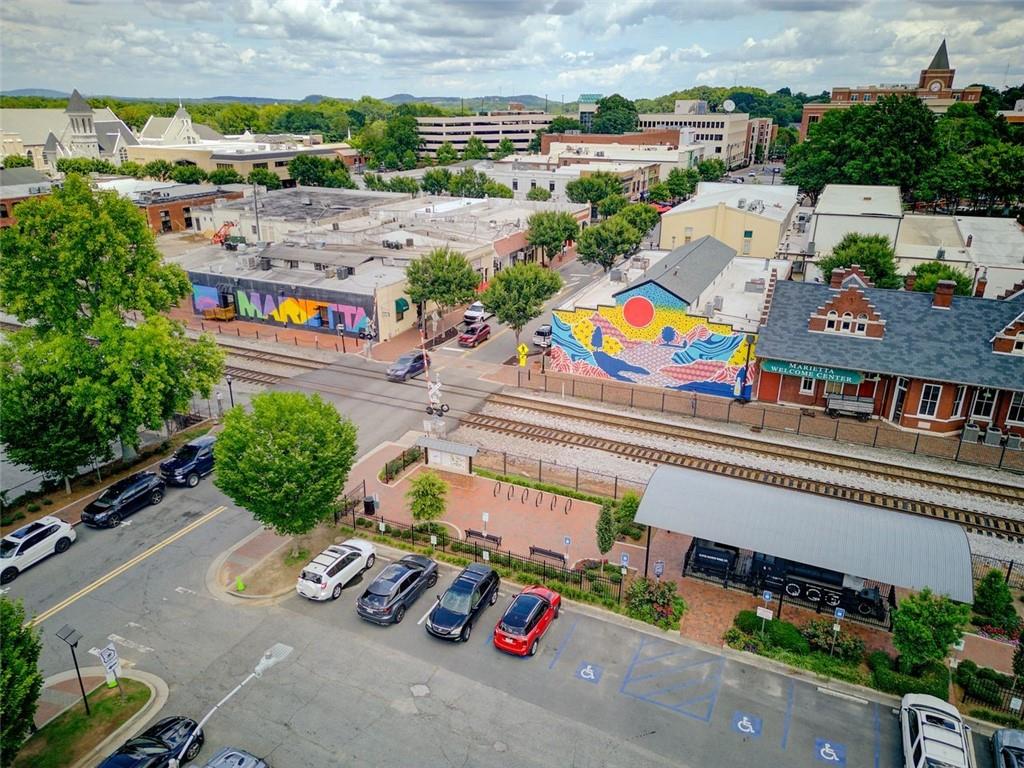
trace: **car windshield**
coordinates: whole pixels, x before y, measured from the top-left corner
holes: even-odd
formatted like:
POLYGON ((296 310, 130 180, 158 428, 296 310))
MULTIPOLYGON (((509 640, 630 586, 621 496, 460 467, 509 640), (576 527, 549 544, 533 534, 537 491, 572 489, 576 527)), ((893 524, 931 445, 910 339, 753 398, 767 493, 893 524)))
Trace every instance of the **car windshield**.
POLYGON ((175 454, 176 458, 184 460, 190 460, 198 453, 199 449, 198 447, 190 445, 183 445, 175 454))
POLYGON ((301 579, 316 584, 321 584, 321 575, 315 572, 303 570, 300 576, 301 579))
POLYGON ((165 753, 168 749, 166 745, 156 740, 141 737, 130 740, 124 745, 124 749, 138 755, 157 755, 165 753))
POLYGON ((472 587, 469 583, 461 585, 457 583, 442 596, 440 603, 441 607, 453 613, 465 615, 469 613, 472 591, 472 587))
POLYGON ((115 486, 107 489, 94 503, 98 506, 109 506, 114 503, 118 499, 122 492, 123 491, 115 486))
POLYGON ((412 354, 404 354, 397 359, 395 365, 400 367, 410 365, 416 360, 416 356, 412 354))
POLYGON ((8 558, 13 557, 19 545, 15 542, 3 539, 0 545, 0 558, 8 558))
POLYGON ((368 605, 380 607, 386 605, 389 597, 389 593, 379 593, 368 591, 363 597, 363 601, 368 605))

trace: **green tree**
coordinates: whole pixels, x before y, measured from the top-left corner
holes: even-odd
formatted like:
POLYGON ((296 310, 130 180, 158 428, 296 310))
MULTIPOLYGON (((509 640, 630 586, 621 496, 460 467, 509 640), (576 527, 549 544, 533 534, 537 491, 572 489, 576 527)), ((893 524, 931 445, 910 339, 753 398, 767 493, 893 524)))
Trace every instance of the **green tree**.
POLYGON ((598 202, 598 211, 601 216, 608 217, 615 215, 629 204, 629 200, 622 194, 617 193, 608 196, 598 202))
POLYGON ((42 687, 43 677, 38 667, 38 662, 42 646, 36 628, 26 626, 25 612, 21 601, 13 602, 5 596, 0 596, 0 659, 2 659, 0 679, 0 752, 4 757, 5 764, 13 764, 13 760, 34 727, 33 723, 42 687))
POLYGON ((217 169, 209 173, 208 178, 210 182, 218 185, 235 184, 245 183, 245 179, 233 168, 217 169))
POLYGON ((646 234, 651 231, 658 222, 660 217, 656 209, 651 205, 644 203, 638 203, 625 206, 616 216, 624 219, 642 235, 646 234))
POLYGON ((458 154, 453 144, 449 141, 444 141, 438 148, 436 152, 436 163, 439 165, 449 165, 458 161, 458 154))
POLYGON ((577 203, 589 202, 593 208, 602 200, 613 194, 622 194, 623 186, 621 179, 616 175, 606 171, 597 171, 566 183, 566 194, 570 201, 577 203))
POLYGON ((174 170, 175 166, 165 160, 155 160, 145 163, 142 167, 142 177, 164 181, 169 179, 174 170))
POLYGON ((639 241, 642 235, 624 219, 619 217, 612 217, 599 224, 588 227, 580 235, 577 247, 578 258, 583 263, 599 264, 606 272, 610 270, 617 260, 632 250, 639 241))
POLYGON ((709 158, 698 163, 697 172, 701 181, 714 182, 719 181, 727 172, 726 164, 721 160, 717 158, 709 158))
POLYGON ((485 174, 470 168, 465 168, 459 173, 452 176, 449 185, 449 192, 455 197, 481 198, 488 196, 511 197, 511 194, 491 194, 491 192, 505 185, 498 185, 485 174))
POLYGON ((549 201, 551 198, 551 194, 548 189, 541 187, 533 187, 527 192, 526 199, 530 201, 549 201))
POLYGON ((631 491, 627 491, 619 502, 616 514, 616 521, 619 534, 624 534, 635 526, 635 517, 638 511, 640 503, 640 496, 631 491))
POLYGON ((526 235, 527 242, 531 245, 541 249, 543 260, 548 261, 560 252, 567 241, 576 239, 579 233, 579 225, 575 218, 567 212, 543 211, 532 214, 527 221, 528 229, 526 235))
POLYGON ((1021 623, 1014 607, 1012 594, 1001 571, 992 568, 978 584, 975 591, 975 598, 973 609, 976 614, 995 626, 1010 630, 1014 629, 1021 623))
POLYGON ((29 158, 27 156, 15 154, 11 154, 4 157, 2 161, 3 167, 9 169, 23 167, 33 167, 33 161, 29 158))
POLYGON ((421 186, 423 190, 429 194, 438 195, 448 191, 452 178, 451 172, 446 168, 433 168, 425 171, 421 181, 421 186))
POLYGON ((410 177, 396 176, 388 181, 387 185, 387 191, 399 193, 415 194, 419 192, 420 186, 416 179, 410 177))
POLYGON ((307 186, 324 186, 328 175, 332 170, 331 163, 328 159, 309 154, 300 154, 288 162, 289 175, 300 185, 307 186))
POLYGON ((123 161, 118 167, 118 173, 136 178, 141 178, 143 175, 143 166, 138 163, 131 161, 123 161))
POLYGON ((207 179, 207 175, 204 170, 194 165, 177 165, 171 173, 171 179, 177 183, 186 184, 194 184, 203 182, 207 179))
MULTIPOLYGON (((344 488, 357 450, 357 429, 350 420, 341 416, 333 405, 321 399, 318 394, 308 395, 297 392, 265 392, 252 397, 250 412, 243 408, 232 408, 224 416, 224 427, 214 447, 217 469, 214 484, 238 505, 249 510, 258 522, 282 535, 297 536, 308 532, 331 515, 344 488)), ((297 543, 293 538, 292 553, 297 553, 297 543)))
POLYGON ((418 522, 429 522, 442 518, 446 511, 448 484, 435 472, 426 470, 416 475, 411 479, 409 489, 405 494, 413 519, 418 522))
POLYGON ((612 502, 606 501, 602 504, 596 524, 596 536, 598 548, 601 554, 606 554, 614 546, 616 534, 616 529, 612 502))
POLYGON ((498 198, 511 199, 515 196, 513 190, 509 187, 489 179, 485 182, 484 189, 484 193, 486 197, 493 198, 498 198))
POLYGON ((418 304, 434 303, 441 312, 443 330, 443 318, 453 307, 469 302, 476 297, 476 289, 480 282, 480 277, 463 254, 444 246, 433 249, 424 256, 410 263, 406 269, 407 291, 413 303, 418 304))
POLYGON ((933 292, 940 280, 953 280, 956 284, 954 294, 968 296, 973 292, 973 279, 964 272, 948 264, 936 261, 917 264, 912 270, 915 274, 914 291, 933 292))
POLYGON ((357 185, 352 178, 346 166, 341 161, 336 161, 331 164, 331 168, 324 178, 322 186, 330 188, 337 188, 356 189, 357 185))
POLYGON ((911 674, 930 661, 943 661, 950 647, 961 639, 970 614, 970 606, 953 602, 943 595, 933 595, 930 589, 926 588, 905 598, 893 612, 892 642, 900 654, 899 663, 902 673, 911 674))
POLYGON ((463 151, 462 155, 462 159, 467 160, 481 160, 489 158, 489 152, 483 141, 478 137, 474 135, 469 138, 463 151))
POLYGON ((265 187, 268 190, 274 190, 281 189, 283 185, 279 176, 268 169, 258 168, 254 168, 249 174, 246 180, 247 183, 265 187))
POLYGON ((622 134, 636 129, 638 112, 634 103, 617 94, 603 98, 597 102, 597 111, 593 119, 592 128, 595 133, 608 134, 622 134))
POLYGON ((516 150, 512 141, 507 137, 503 137, 499 143, 493 154, 494 160, 499 160, 514 154, 516 150))
POLYGON ((786 126, 780 125, 777 130, 775 138, 769 148, 768 159, 777 160, 784 160, 793 146, 799 142, 799 133, 797 129, 786 126))
POLYGON ((480 298, 484 305, 495 314, 499 321, 513 329, 517 348, 522 330, 526 324, 541 314, 544 303, 554 296, 562 288, 562 279, 558 274, 533 263, 520 263, 502 270, 495 275, 480 298))
POLYGON ((216 128, 222 133, 228 135, 237 135, 242 134, 247 130, 254 130, 259 122, 259 110, 250 105, 241 103, 231 103, 219 111, 213 122, 216 128))
POLYGON ((114 174, 118 172, 117 167, 107 160, 82 157, 67 157, 58 159, 56 165, 58 172, 68 174, 73 173, 83 175, 94 173, 114 174))
POLYGON ((546 133, 553 134, 559 134, 574 131, 582 131, 582 124, 577 119, 561 115, 554 118, 547 128, 546 133))
POLYGON ((827 280, 835 268, 844 268, 857 264, 877 288, 899 288, 903 283, 896 270, 895 254, 888 238, 883 235, 864 235, 857 233, 848 233, 834 248, 832 254, 818 262, 818 266, 827 280))
POLYGON ((702 179, 699 171, 694 169, 684 169, 674 168, 670 172, 666 181, 667 186, 672 198, 679 200, 685 199, 692 195, 696 187, 697 183, 702 179))
POLYGON ((650 187, 648 191, 648 199, 653 202, 661 203, 665 203, 672 199, 673 196, 666 182, 657 182, 650 187))
POLYGON ((765 157, 764 145, 760 143, 755 145, 754 160, 754 164, 763 164, 765 157))
POLYGON ((1014 677, 1014 688, 1016 688, 1016 683, 1024 674, 1024 643, 1018 642, 1012 658, 1012 669, 1014 677))

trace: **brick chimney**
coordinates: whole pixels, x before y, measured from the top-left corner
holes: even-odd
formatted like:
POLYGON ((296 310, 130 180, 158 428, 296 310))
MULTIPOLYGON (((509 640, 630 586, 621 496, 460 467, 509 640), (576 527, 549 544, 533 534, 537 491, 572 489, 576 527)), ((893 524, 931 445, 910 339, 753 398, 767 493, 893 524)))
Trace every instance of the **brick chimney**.
POLYGON ((953 296, 956 285, 955 281, 949 280, 940 280, 937 284, 933 298, 932 308, 950 309, 953 296))
POLYGON ((983 297, 987 284, 987 268, 985 268, 977 279, 975 285, 974 291, 973 293, 974 297, 983 297))
POLYGON ((904 285, 904 289, 908 292, 913 291, 916 280, 916 274, 912 271, 905 276, 904 285))
POLYGON ((842 286, 842 282, 846 274, 846 270, 840 267, 837 267, 832 270, 830 278, 830 288, 835 289, 840 289, 842 286))

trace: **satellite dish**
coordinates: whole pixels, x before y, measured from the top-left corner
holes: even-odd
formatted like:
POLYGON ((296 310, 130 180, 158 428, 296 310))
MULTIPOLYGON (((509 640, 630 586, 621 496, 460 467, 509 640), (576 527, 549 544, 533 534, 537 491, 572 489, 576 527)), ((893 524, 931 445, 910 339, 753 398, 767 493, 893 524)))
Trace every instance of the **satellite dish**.
POLYGON ((736 104, 730 99, 728 99, 723 102, 723 109, 727 112, 732 113, 736 108, 736 104))

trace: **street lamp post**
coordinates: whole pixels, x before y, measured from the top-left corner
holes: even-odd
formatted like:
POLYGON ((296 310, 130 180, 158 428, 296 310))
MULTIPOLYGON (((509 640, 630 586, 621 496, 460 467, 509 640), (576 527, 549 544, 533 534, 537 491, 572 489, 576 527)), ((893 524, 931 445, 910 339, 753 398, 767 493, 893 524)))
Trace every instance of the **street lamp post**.
POLYGON ((65 624, 56 634, 61 639, 68 644, 71 651, 75 668, 79 683, 85 709, 87 716, 91 716, 90 709, 75 652, 78 643, 83 635, 69 625, 65 624))
POLYGON ((229 390, 230 406, 233 408, 235 404, 233 396, 233 379, 232 375, 229 374, 225 377, 229 390))
POLYGON ((183 745, 177 756, 171 759, 167 768, 179 768, 184 757, 196 736, 217 710, 229 700, 248 683, 254 678, 260 678, 266 671, 286 658, 293 651, 292 647, 281 643, 277 643, 266 651, 252 672, 209 711, 197 725, 183 745))

